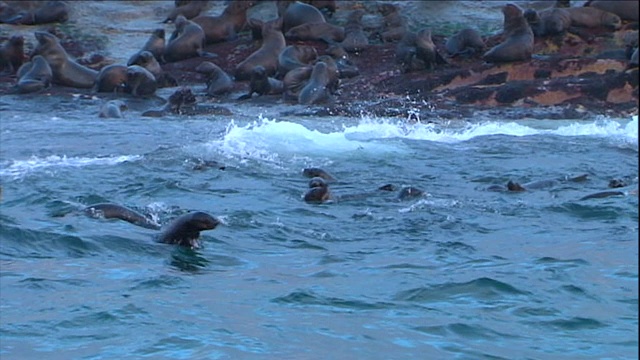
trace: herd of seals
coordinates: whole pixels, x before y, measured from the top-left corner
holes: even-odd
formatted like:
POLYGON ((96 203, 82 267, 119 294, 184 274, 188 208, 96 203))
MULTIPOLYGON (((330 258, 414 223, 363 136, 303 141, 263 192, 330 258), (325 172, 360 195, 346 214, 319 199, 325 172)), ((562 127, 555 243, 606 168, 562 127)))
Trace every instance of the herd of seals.
MULTIPOLYGON (((268 21, 248 16, 246 12, 262 1, 229 0, 220 15, 207 15, 208 0, 175 0, 175 6, 162 22, 175 28, 166 40, 164 28, 152 29, 148 40, 139 51, 131 55, 127 64, 111 64, 96 70, 80 64, 67 53, 55 35, 44 31, 35 31, 36 47, 29 55, 24 52, 24 37, 12 36, 0 48, 0 71, 16 74, 15 93, 28 93, 40 91, 52 85, 88 89, 94 92, 123 93, 138 97, 153 96, 158 88, 179 86, 177 75, 165 72, 166 64, 201 58, 201 62, 188 71, 202 74, 206 79, 206 96, 221 98, 230 96, 236 84, 248 82, 248 91, 237 100, 246 100, 253 96, 278 95, 286 101, 307 105, 331 104, 339 94, 341 79, 358 76, 360 72, 349 57, 366 49, 372 44, 374 36, 364 31, 362 20, 367 13, 361 8, 339 9, 337 1, 305 1, 275 0, 276 17, 268 21), (243 35, 246 30, 261 46, 236 64, 230 74, 217 63, 218 54, 205 51, 207 45, 231 41, 243 35), (334 13, 346 11, 346 23, 339 25, 332 20, 334 13), (308 41, 328 44, 323 54, 318 47, 299 43, 308 41), (22 63, 26 56, 30 61, 22 63)), ((403 72, 429 71, 450 65, 450 59, 461 57, 496 63, 527 61, 534 55, 534 38, 560 35, 595 27, 616 31, 625 25, 637 28, 638 1, 589 0, 582 6, 571 7, 568 0, 557 0, 553 6, 542 9, 524 9, 515 4, 506 4, 502 9, 504 19, 503 30, 498 43, 489 48, 489 37, 481 35, 475 28, 464 28, 447 38, 443 50, 434 43, 432 30, 427 26, 413 32, 400 6, 392 3, 382 3, 377 7, 384 20, 384 26, 376 36, 384 43, 396 43, 395 65, 403 72)), ((0 1, 0 23, 22 25, 68 21, 74 3, 62 1, 0 1)), ((638 65, 638 30, 627 36, 625 54, 631 67, 638 65)))

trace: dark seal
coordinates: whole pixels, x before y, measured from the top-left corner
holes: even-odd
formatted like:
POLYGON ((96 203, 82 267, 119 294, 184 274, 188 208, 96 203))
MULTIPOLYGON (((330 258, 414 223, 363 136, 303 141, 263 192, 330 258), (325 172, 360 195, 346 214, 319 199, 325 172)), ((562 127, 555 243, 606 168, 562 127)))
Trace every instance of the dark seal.
POLYGON ((101 203, 88 206, 84 209, 84 213, 88 216, 93 218, 114 219, 120 219, 141 227, 158 230, 160 229, 160 225, 143 215, 133 210, 117 204, 109 203, 101 203))
POLYGON ((71 58, 60 44, 58 38, 48 32, 36 31, 34 34, 38 43, 32 55, 42 55, 50 65, 53 75, 53 83, 59 85, 80 88, 92 88, 96 79, 98 72, 79 64, 71 58))
POLYGON ((19 69, 23 62, 24 58, 24 37, 19 35, 14 35, 6 42, 0 47, 0 72, 4 73, 13 74, 19 69))
POLYGON ((32 61, 23 65, 19 70, 19 79, 16 85, 15 90, 19 93, 33 93, 50 87, 53 75, 50 67, 46 60, 41 55, 37 55, 33 57, 32 61))
POLYGON ((274 75, 278 67, 278 55, 284 50, 286 46, 285 38, 280 30, 282 25, 282 18, 273 20, 262 23, 262 33, 263 39, 261 47, 250 55, 236 66, 235 71, 235 79, 241 81, 250 79, 253 69, 257 66, 263 66, 268 76, 274 75))
POLYGON ((201 231, 210 230, 214 229, 220 224, 219 220, 204 212, 192 212, 178 217, 169 224, 161 233, 158 238, 158 241, 163 243, 172 244, 194 248, 199 248, 200 246, 198 241, 201 231))
POLYGON ((206 76, 207 94, 211 96, 218 96, 230 92, 233 88, 233 80, 223 69, 211 62, 204 61, 196 67, 195 71, 206 76))
POLYGON ((483 57, 485 61, 494 63, 520 61, 531 59, 534 42, 534 35, 528 23, 524 17, 522 9, 513 4, 507 4, 502 9, 504 18, 503 31, 503 41, 486 52, 483 57))

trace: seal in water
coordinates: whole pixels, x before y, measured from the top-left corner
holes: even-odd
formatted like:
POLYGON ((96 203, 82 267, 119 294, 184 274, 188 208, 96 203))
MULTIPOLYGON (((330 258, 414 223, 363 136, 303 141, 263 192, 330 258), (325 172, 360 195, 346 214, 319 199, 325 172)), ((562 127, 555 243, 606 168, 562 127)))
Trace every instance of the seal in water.
POLYGON ((194 18, 192 20, 203 29, 205 36, 205 42, 208 44, 230 40, 234 39, 245 24, 247 20, 246 14, 247 10, 255 4, 255 1, 239 0, 232 0, 226 7, 220 16, 211 16, 201 15, 194 18))
POLYGON ((507 4, 502 9, 504 18, 503 29, 503 35, 504 41, 492 48, 484 54, 483 59, 488 62, 509 62, 526 60, 530 59, 533 51, 534 39, 534 35, 528 23, 524 17, 522 9, 513 4, 507 4))
POLYGON ((605 198, 615 196, 624 196, 625 194, 624 192, 618 191, 604 191, 602 192, 601 192, 590 194, 579 199, 580 201, 584 200, 600 198, 605 198))
POLYGON ((213 63, 204 61, 195 68, 195 71, 206 76, 207 94, 213 96, 221 95, 230 92, 233 88, 233 80, 227 73, 218 66, 213 63))
POLYGON ((110 100, 105 103, 101 108, 99 115, 99 117, 104 118, 124 118, 122 112, 128 109, 128 106, 123 101, 119 100, 110 100))
POLYGON ((170 244, 176 244, 193 248, 200 248, 198 241, 201 231, 214 229, 220 224, 219 220, 204 212, 192 212, 178 217, 167 226, 158 237, 159 242, 170 244))
POLYGON ((11 74, 15 73, 19 69, 23 62, 24 56, 24 37, 19 35, 14 35, 0 47, 0 72, 3 72, 11 74))
POLYGON ((326 171, 320 168, 315 167, 311 167, 309 168, 304 168, 302 171, 302 175, 305 177, 309 178, 313 178, 318 177, 323 179, 326 181, 335 181, 335 178, 326 171))
POLYGON ((305 202, 310 203, 321 203, 332 199, 332 197, 327 184, 325 180, 319 177, 313 177, 309 182, 309 190, 305 194, 303 198, 305 202))
POLYGON ((99 72, 83 66, 72 60, 54 35, 47 32, 37 31, 34 34, 38 43, 32 55, 42 55, 50 65, 53 75, 53 83, 59 85, 80 88, 92 88, 99 72))
POLYGON ((250 55, 236 66, 235 71, 235 79, 241 81, 250 79, 253 69, 257 66, 264 66, 267 76, 271 76, 275 74, 278 66, 278 55, 284 50, 286 46, 285 38, 280 30, 282 25, 282 18, 273 20, 262 23, 262 33, 263 39, 261 47, 250 55))
POLYGON ((33 57, 32 61, 21 66, 18 72, 19 74, 19 79, 15 88, 18 93, 31 93, 39 91, 49 87, 52 80, 52 71, 46 60, 41 55, 37 55, 33 57))
MULTIPOLYGON (((549 188, 557 185, 562 182, 582 182, 587 180, 588 176, 587 174, 583 174, 575 177, 566 177, 558 179, 551 179, 539 180, 526 183, 522 185, 516 182, 510 180, 507 184, 507 191, 519 192, 529 190, 549 188)), ((492 187, 489 189, 493 191, 498 191, 498 188, 492 187)))
POLYGON ((160 229, 160 225, 143 215, 135 211, 120 205, 111 203, 101 203, 97 204, 91 205, 84 209, 84 213, 88 216, 93 218, 116 219, 120 219, 145 228, 157 230, 160 229))

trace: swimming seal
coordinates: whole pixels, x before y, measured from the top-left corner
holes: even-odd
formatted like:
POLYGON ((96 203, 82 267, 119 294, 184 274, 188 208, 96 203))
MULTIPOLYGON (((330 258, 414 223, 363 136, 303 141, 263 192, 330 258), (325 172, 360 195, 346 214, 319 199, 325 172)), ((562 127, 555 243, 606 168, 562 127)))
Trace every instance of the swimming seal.
POLYGON ((38 43, 32 55, 42 55, 50 65, 53 75, 53 83, 59 85, 80 88, 92 88, 96 79, 98 72, 82 65, 71 59, 59 42, 58 38, 48 32, 36 31, 34 34, 38 43))
POLYGON ((104 118, 124 118, 122 112, 128 109, 128 106, 123 101, 119 100, 110 100, 105 103, 101 108, 99 113, 99 117, 104 118))
POLYGON ((304 168, 302 171, 302 175, 308 178, 313 178, 318 177, 323 179, 326 181, 335 181, 335 178, 326 171, 323 169, 315 167, 310 167, 312 168, 304 168))
POLYGON ((590 194, 579 199, 580 201, 584 200, 593 199, 605 198, 615 196, 624 196, 625 194, 624 192, 618 191, 601 191, 603 192, 599 192, 591 194, 590 194))
POLYGON ((112 64, 101 69, 96 78, 93 87, 93 92, 125 92, 128 81, 127 66, 116 64, 112 64))
POLYGON ((304 194, 303 200, 308 203, 322 203, 332 199, 332 196, 329 190, 328 185, 325 180, 319 177, 313 177, 309 182, 309 190, 304 194))
MULTIPOLYGON (((563 182, 582 182, 588 179, 588 174, 583 174, 573 177, 566 177, 555 179, 547 179, 532 181, 521 185, 520 183, 514 182, 510 180, 507 184, 507 191, 519 192, 529 190, 542 189, 546 188, 550 188, 559 184, 563 182)), ((491 190, 497 190, 496 188, 491 190)))
POLYGON ((141 115, 145 117, 161 117, 169 113, 178 114, 182 114, 185 108, 193 107, 196 104, 197 100, 195 96, 189 87, 181 87, 172 94, 169 97, 166 104, 160 109, 154 109, 145 111, 141 115))
POLYGON ((330 82, 330 77, 328 68, 326 62, 320 61, 314 65, 309 81, 301 90, 298 97, 298 102, 304 105, 308 105, 321 103, 330 100, 330 96, 328 87, 330 82))
POLYGON ((276 72, 278 65, 278 56, 283 51, 286 46, 285 38, 280 30, 282 23, 282 18, 273 20, 262 23, 262 33, 263 39, 261 47, 250 55, 236 66, 234 73, 236 80, 249 80, 253 69, 257 66, 264 66, 267 76, 272 76, 276 72))
POLYGON ((459 31, 447 40, 445 46, 448 53, 451 57, 461 56, 466 57, 470 56, 481 51, 485 48, 485 44, 480 35, 476 29, 466 28, 459 31))
POLYGON ((200 56, 205 56, 205 53, 203 49, 205 36, 202 28, 196 23, 186 19, 184 16, 180 15, 175 19, 175 29, 170 38, 164 50, 164 59, 168 62, 174 62, 200 56))
POLYGON ((255 92, 258 96, 265 95, 271 95, 282 94, 284 90, 283 81, 267 76, 266 69, 260 65, 255 67, 252 71, 250 83, 250 88, 248 93, 239 97, 239 101, 240 100, 250 99, 255 92))
POLYGON ((201 232, 202 231, 215 229, 220 224, 219 220, 204 212, 192 212, 178 217, 169 224, 161 233, 158 238, 159 242, 170 244, 175 244, 192 248, 200 248, 198 240, 201 232))
POLYGON ((19 70, 19 79, 16 85, 16 91, 19 93, 31 93, 39 91, 49 87, 53 77, 52 71, 46 60, 41 55, 35 55, 30 63, 25 63, 19 70))
POLYGON ((196 67, 195 71, 206 76, 207 92, 208 95, 213 96, 221 95, 230 92, 233 88, 233 80, 227 73, 218 66, 210 62, 203 62, 196 67))
POLYGON ((11 74, 15 73, 19 68, 22 64, 24 59, 24 37, 19 35, 14 35, 0 47, 0 72, 5 72, 11 74))
POLYGON ((414 198, 419 197, 424 195, 424 191, 420 189, 410 186, 408 187, 403 187, 400 191, 397 197, 397 199, 402 201, 407 200, 414 198))
POLYGON ((499 62, 509 62, 526 60, 530 59, 533 51, 534 39, 534 35, 529 25, 523 15, 523 11, 517 6, 513 4, 508 4, 501 8, 504 16, 503 33, 504 41, 495 46, 484 54, 483 59, 488 62, 498 63, 499 62))
POLYGON ((156 59, 160 63, 165 63, 164 54, 166 42, 165 39, 165 29, 160 28, 153 31, 150 37, 139 52, 131 56, 127 62, 127 66, 133 65, 137 60, 137 58, 142 52, 147 51, 151 52, 156 59))
POLYGON ((134 96, 139 96, 141 97, 153 95, 157 89, 157 83, 155 77, 146 69, 138 65, 133 65, 128 67, 127 68, 127 85, 125 89, 134 96))
POLYGON ((240 30, 244 27, 247 20, 246 13, 248 9, 252 7, 255 3, 254 1, 238 0, 232 0, 226 7, 220 16, 211 16, 201 15, 193 18, 193 21, 201 27, 205 35, 205 42, 208 44, 231 40, 235 38, 240 30))
POLYGON ((143 215, 135 211, 120 205, 111 203, 101 203, 92 205, 86 207, 83 211, 86 215, 93 218, 116 219, 124 220, 135 225, 150 229, 156 230, 160 229, 160 225, 143 215))
POLYGON ((583 5, 586 6, 597 8, 604 11, 612 13, 618 16, 622 19, 627 20, 638 22, 639 20, 639 1, 627 1, 595 0, 589 0, 583 5))
POLYGON ((174 8, 163 22, 163 23, 167 23, 174 22, 177 16, 180 15, 184 16, 187 19, 191 19, 198 16, 207 5, 208 1, 204 0, 194 0, 182 3, 174 8))
POLYGON ((306 66, 318 57, 317 51, 314 47, 306 45, 290 45, 281 51, 278 57, 278 68, 276 77, 283 77, 290 71, 299 67, 306 66))

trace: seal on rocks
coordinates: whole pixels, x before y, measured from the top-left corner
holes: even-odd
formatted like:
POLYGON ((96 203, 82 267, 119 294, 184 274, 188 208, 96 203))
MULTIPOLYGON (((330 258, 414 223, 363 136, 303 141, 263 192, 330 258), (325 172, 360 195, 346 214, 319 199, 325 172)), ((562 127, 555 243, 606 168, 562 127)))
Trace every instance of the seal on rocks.
POLYGON ((38 43, 32 55, 41 55, 49 64, 53 74, 53 78, 52 82, 59 85, 80 88, 92 88, 99 72, 79 64, 71 58, 60 44, 58 38, 48 32, 36 31, 34 34, 38 43))
POLYGON ((24 57, 24 37, 20 35, 14 35, 0 47, 0 72, 11 74, 15 73, 23 63, 24 57))
POLYGON ((280 30, 282 25, 282 18, 273 20, 262 23, 262 34, 263 38, 261 47, 246 58, 236 66, 234 75, 237 80, 249 80, 253 69, 257 66, 263 66, 268 76, 274 75, 278 66, 278 56, 286 48, 286 42, 284 36, 280 30))
POLYGON ((47 61, 41 55, 37 55, 32 58, 31 62, 24 64, 18 71, 19 78, 15 90, 19 93, 31 93, 39 91, 49 87, 53 76, 52 71, 47 61))
POLYGON ((534 35, 529 25, 523 15, 522 9, 513 4, 507 4, 501 8, 504 16, 503 33, 504 41, 493 47, 482 56, 485 61, 494 63, 520 61, 530 59, 533 51, 534 39, 534 35))
POLYGON ((125 92, 128 81, 127 66, 117 64, 113 64, 104 67, 101 69, 96 78, 93 87, 93 92, 125 92))
POLYGON ((209 44, 219 42, 231 40, 235 38, 237 34, 245 25, 247 21, 246 12, 250 8, 255 4, 255 1, 239 0, 232 0, 226 7, 220 16, 215 16, 199 15, 192 20, 203 29, 205 36, 205 43, 209 44))
POLYGON ((206 76, 207 94, 213 96, 221 95, 230 92, 233 88, 233 80, 227 73, 218 66, 211 62, 204 61, 196 67, 195 71, 206 76))
POLYGON ((448 53, 451 57, 461 56, 468 57, 483 50, 485 48, 485 44, 477 30, 470 28, 466 28, 459 31, 447 40, 445 46, 448 53))
POLYGON ((255 92, 258 96, 265 95, 271 95, 282 94, 284 90, 284 86, 282 81, 268 76, 266 70, 263 66, 259 65, 252 70, 250 84, 250 88, 247 94, 241 96, 238 100, 250 99, 255 92))

